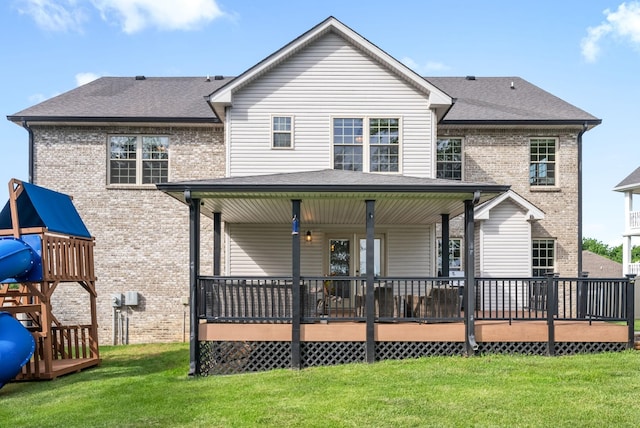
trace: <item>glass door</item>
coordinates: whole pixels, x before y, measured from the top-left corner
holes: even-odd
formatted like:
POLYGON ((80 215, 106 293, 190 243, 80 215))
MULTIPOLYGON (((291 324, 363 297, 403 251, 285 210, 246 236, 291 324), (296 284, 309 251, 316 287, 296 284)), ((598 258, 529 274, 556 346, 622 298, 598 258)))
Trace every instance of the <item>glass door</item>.
MULTIPOLYGON (((330 277, 341 276, 351 276, 351 263, 352 259, 351 250, 351 240, 347 238, 333 239, 329 239, 329 269, 328 274, 330 277)), ((329 292, 336 297, 347 298, 351 298, 351 290, 350 281, 346 280, 332 280, 329 292)))

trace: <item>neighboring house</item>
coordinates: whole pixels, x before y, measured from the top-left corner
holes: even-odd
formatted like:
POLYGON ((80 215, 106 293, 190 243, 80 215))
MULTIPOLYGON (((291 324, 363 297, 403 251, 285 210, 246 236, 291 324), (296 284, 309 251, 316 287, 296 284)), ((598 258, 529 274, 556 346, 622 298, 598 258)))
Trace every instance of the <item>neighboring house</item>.
POLYGON ((640 166, 619 183, 613 190, 624 193, 625 198, 624 211, 623 253, 623 275, 631 274, 640 275, 640 262, 632 263, 631 253, 632 249, 632 241, 634 237, 640 237, 640 211, 634 209, 634 199, 637 199, 636 195, 640 194, 640 166))
POLYGON ((584 273, 588 274, 588 278, 619 278, 623 277, 623 269, 622 264, 597 254, 584 250, 582 254, 583 258, 583 265, 584 273))
MULTIPOLYGON (((475 199, 475 272, 480 277, 528 277, 551 273, 576 277, 581 271, 581 183, 580 166, 583 133, 602 121, 518 77, 422 77, 337 20, 329 18, 237 77, 104 77, 7 117, 28 131, 30 150, 30 179, 36 184, 72 195, 81 216, 96 239, 95 251, 101 343, 181 340, 185 337, 189 288, 189 217, 184 205, 156 189, 156 184, 182 201, 189 197, 181 191, 193 188, 211 189, 210 199, 202 199, 201 274, 246 275, 288 275, 291 271, 291 219, 288 195, 300 186, 335 188, 362 183, 364 189, 403 189, 401 197, 387 196, 377 210, 375 274, 434 276, 465 268, 463 201, 475 199), (248 202, 247 189, 267 189, 270 184, 279 192, 274 199, 248 202), (111 296, 137 292, 137 305, 113 308, 111 296), (441 240, 449 241, 449 256, 440 254, 441 240), (238 186, 244 193, 229 197, 228 187, 238 186), (222 213, 221 231, 216 229, 215 213, 222 213), (217 252, 214 237, 222 239, 217 252)), ((363 192, 302 201, 301 233, 310 237, 302 252, 302 275, 363 275, 365 237, 363 192)))

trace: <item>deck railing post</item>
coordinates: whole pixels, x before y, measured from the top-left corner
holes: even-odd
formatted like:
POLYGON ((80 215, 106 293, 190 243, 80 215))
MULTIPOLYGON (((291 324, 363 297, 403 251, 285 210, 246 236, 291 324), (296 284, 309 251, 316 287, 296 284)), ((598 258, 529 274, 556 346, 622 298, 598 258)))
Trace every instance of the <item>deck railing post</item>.
POLYGON ((551 356, 555 355, 555 340, 554 317, 557 310, 557 306, 556 283, 555 276, 552 272, 546 275, 547 307, 546 309, 547 313, 548 335, 548 354, 551 356))
POLYGON ((628 326, 628 349, 634 349, 635 341, 635 330, 634 326, 635 316, 635 274, 627 274, 626 291, 626 315, 628 326))
POLYGON ((294 222, 298 221, 298 224, 293 226, 292 235, 292 326, 291 349, 291 364, 293 369, 301 369, 301 315, 302 317, 301 305, 302 301, 301 296, 301 271, 300 248, 299 225, 301 200, 292 200, 292 217, 294 222))
POLYGON ((580 272, 580 278, 578 284, 578 312, 577 314, 578 318, 586 318, 587 310, 588 285, 587 277, 588 279, 589 272, 580 272))

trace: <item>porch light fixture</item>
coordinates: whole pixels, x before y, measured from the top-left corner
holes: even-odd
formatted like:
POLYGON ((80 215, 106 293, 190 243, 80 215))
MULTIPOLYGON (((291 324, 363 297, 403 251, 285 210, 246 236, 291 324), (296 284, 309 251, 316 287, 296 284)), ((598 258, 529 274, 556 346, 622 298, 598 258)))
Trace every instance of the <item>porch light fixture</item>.
POLYGON ((312 235, 310 230, 309 229, 306 233, 305 238, 306 242, 311 242, 312 240, 312 235))

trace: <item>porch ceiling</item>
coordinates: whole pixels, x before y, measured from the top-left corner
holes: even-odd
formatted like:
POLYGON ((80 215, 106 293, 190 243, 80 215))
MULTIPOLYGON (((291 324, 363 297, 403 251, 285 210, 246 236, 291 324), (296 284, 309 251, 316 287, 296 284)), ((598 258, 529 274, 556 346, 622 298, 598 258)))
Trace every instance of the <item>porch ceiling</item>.
POLYGON ((187 204, 189 198, 201 200, 201 214, 209 216, 214 212, 221 213, 223 221, 233 223, 281 224, 291 221, 291 199, 301 199, 301 223, 306 224, 363 224, 365 220, 365 200, 375 200, 376 224, 432 224, 441 220, 441 214, 448 214, 452 217, 461 214, 464 209, 464 201, 478 197, 480 202, 486 201, 509 189, 509 186, 481 183, 465 183, 454 181, 330 170, 306 172, 157 184, 158 189, 187 204))

